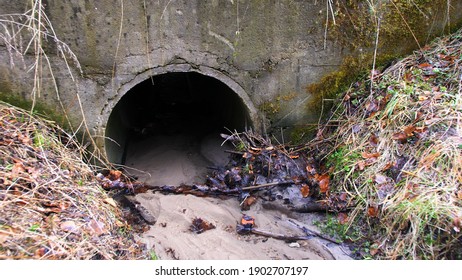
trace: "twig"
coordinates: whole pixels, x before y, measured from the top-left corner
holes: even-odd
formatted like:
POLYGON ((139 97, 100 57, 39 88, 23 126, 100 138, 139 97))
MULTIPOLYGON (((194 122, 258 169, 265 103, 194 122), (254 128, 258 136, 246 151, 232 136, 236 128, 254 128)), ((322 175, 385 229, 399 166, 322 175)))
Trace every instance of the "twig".
POLYGON ((257 189, 263 187, 268 187, 277 185, 294 184, 294 181, 284 181, 282 182, 275 182, 269 183, 258 185, 250 186, 241 188, 243 189, 241 190, 248 190, 257 189))
POLYGON ((333 239, 318 232, 311 230, 295 221, 291 219, 288 219, 288 223, 289 222, 293 224, 300 229, 305 233, 308 235, 313 235, 325 240, 329 241, 338 245, 342 244, 336 240, 333 239))

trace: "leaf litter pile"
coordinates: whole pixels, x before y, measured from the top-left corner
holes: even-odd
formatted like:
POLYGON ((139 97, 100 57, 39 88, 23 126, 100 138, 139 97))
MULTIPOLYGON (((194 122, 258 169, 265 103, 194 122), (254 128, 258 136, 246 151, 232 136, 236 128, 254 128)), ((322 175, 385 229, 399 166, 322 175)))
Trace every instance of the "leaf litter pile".
POLYGON ((36 118, 25 112, 7 105, 0 105, 0 259, 131 259, 142 258, 145 254, 143 245, 136 242, 132 233, 132 229, 112 198, 108 197, 95 179, 92 170, 82 159, 82 150, 74 140, 51 122, 36 118))
POLYGON ((326 124, 319 129, 316 138, 307 145, 307 149, 317 157, 324 169, 329 171, 331 183, 325 199, 333 201, 342 196, 354 210, 338 215, 338 222, 347 226, 350 230, 360 227, 362 234, 357 241, 368 246, 367 254, 361 256, 389 259, 462 259, 462 41, 462 30, 450 36, 439 40, 375 75, 374 79, 353 84, 344 94, 342 100, 326 124))

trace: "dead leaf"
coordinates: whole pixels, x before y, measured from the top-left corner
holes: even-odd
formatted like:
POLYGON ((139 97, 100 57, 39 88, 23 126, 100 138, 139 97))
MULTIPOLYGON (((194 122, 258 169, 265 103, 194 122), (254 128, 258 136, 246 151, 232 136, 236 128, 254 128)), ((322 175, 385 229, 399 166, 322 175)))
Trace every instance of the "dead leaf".
POLYGON ((77 233, 79 231, 77 226, 76 225, 74 221, 66 221, 62 223, 61 222, 60 229, 66 232, 70 232, 77 233))
POLYGON ((367 211, 367 215, 370 217, 377 217, 378 215, 378 210, 377 206, 369 206, 367 211))
POLYGON ((411 81, 413 80, 413 76, 411 72, 406 72, 404 76, 404 79, 407 81, 411 81))
POLYGON ((112 181, 119 180, 121 177, 122 176, 122 172, 118 170, 110 170, 110 172, 108 176, 107 177, 108 179, 112 181))
POLYGON ((205 231, 216 228, 215 225, 212 224, 206 221, 201 218, 196 218, 198 217, 194 218, 190 227, 190 231, 191 231, 198 234, 202 233, 205 231))
POLYGON ((372 153, 362 152, 361 155, 364 159, 374 158, 378 158, 380 155, 380 153, 376 152, 377 153, 372 153))
POLYGON ((371 256, 375 256, 379 251, 380 250, 379 248, 379 244, 377 243, 373 243, 375 244, 372 244, 370 248, 370 252, 371 256))
POLYGON ((14 178, 18 177, 21 173, 25 172, 26 170, 22 162, 16 162, 13 166, 11 172, 11 176, 14 178))
POLYGON ((372 146, 376 147, 378 143, 378 138, 375 134, 371 134, 371 136, 369 138, 369 142, 372 146))
POLYGON ((315 167, 313 165, 309 164, 306 166, 306 170, 309 175, 315 175, 317 173, 315 167))
POLYGON ((10 235, 8 232, 4 231, 0 232, 0 244, 2 244, 7 240, 10 235))
POLYGON ((392 139, 395 140, 397 140, 401 142, 402 143, 408 142, 407 141, 408 137, 406 133, 401 131, 399 132, 397 132, 392 135, 392 139))
POLYGON ((365 110, 366 108, 367 112, 374 112, 378 111, 379 107, 375 100, 374 101, 368 100, 370 101, 367 101, 365 105, 365 110))
POLYGON ((320 191, 321 193, 325 193, 328 192, 329 188, 329 185, 330 179, 328 174, 325 174, 318 176, 319 180, 318 182, 320 187, 320 191))
POLYGON ((381 174, 376 174, 375 177, 375 182, 378 184, 383 184, 388 182, 388 177, 385 176, 381 174))
POLYGON ((365 169, 366 163, 363 159, 362 161, 357 162, 357 165, 360 171, 363 171, 365 169))
POLYGON ((308 185, 306 184, 302 184, 301 190, 300 188, 303 197, 305 198, 309 196, 310 194, 310 189, 308 185))
POLYGON ((417 66, 417 67, 423 69, 428 69, 426 70, 431 69, 432 69, 432 65, 426 62, 424 63, 422 63, 417 66))
POLYGON ((343 225, 347 223, 348 223, 349 219, 348 215, 346 213, 340 212, 338 215, 338 219, 339 223, 343 225))
POLYGON ((414 130, 415 132, 416 128, 414 125, 408 125, 410 126, 406 126, 403 130, 407 137, 410 137, 414 135, 414 130))
POLYGON ((346 202, 345 201, 347 200, 348 196, 349 195, 345 192, 342 192, 339 197, 340 201, 346 202))
POLYGON ((35 256, 39 258, 44 256, 48 251, 48 249, 44 248, 40 248, 35 251, 35 256))
POLYGON ((255 203, 257 199, 253 196, 248 196, 244 201, 245 205, 249 207, 254 204, 255 204, 255 203))
POLYGON ((389 194, 393 193, 394 189, 394 185, 390 183, 384 183, 386 184, 381 184, 378 188, 377 194, 379 199, 382 200, 384 200, 389 194))
POLYGON ((110 205, 114 207, 117 207, 117 205, 114 199, 110 198, 105 198, 104 201, 105 202, 110 205))
POLYGON ((462 200, 462 190, 461 190, 457 192, 457 195, 458 199, 462 200))
POLYGON ((383 172, 384 171, 388 170, 394 166, 395 164, 395 162, 388 162, 381 171, 383 172))
POLYGON ((106 232, 105 228, 104 223, 96 221, 97 220, 92 219, 88 224, 88 227, 90 231, 93 235, 99 236, 106 233, 106 232))

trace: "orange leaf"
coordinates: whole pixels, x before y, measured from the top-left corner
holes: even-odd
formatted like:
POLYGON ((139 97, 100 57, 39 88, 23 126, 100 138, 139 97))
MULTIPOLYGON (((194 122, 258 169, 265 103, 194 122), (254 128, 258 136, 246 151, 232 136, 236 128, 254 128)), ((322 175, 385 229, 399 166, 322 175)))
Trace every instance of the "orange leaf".
POLYGON ((392 135, 392 139, 395 140, 399 140, 401 142, 406 142, 408 137, 406 133, 404 132, 397 132, 392 135))
POLYGON ((374 158, 378 158, 380 155, 380 153, 376 152, 377 153, 372 153, 362 152, 361 155, 364 159, 374 158))
POLYGON ((376 206, 369 206, 367 211, 367 215, 371 217, 377 217, 378 215, 378 210, 376 206))
POLYGON ((303 197, 305 198, 309 196, 310 194, 310 189, 308 185, 306 184, 302 184, 301 190, 300 188, 303 197))
POLYGON ((404 132, 408 137, 413 136, 413 133, 416 129, 416 127, 412 125, 410 125, 404 128, 404 132))
POLYGON ((256 202, 256 198, 253 196, 248 196, 244 201, 244 202, 246 206, 250 206, 254 204, 256 202))
POLYGON ((110 170, 110 172, 108 176, 107 176, 109 180, 114 181, 120 179, 120 178, 122 174, 122 172, 118 170, 110 170))
POLYGON ((432 65, 426 62, 424 63, 420 64, 419 63, 418 68, 424 69, 427 68, 432 68, 432 65))
POLYGON ((326 193, 328 191, 329 187, 329 185, 330 179, 328 174, 323 174, 318 177, 319 179, 320 192, 322 193, 326 193))
POLYGON ((458 191, 457 193, 457 197, 461 200, 462 200, 462 191, 458 191))
POLYGON ((387 170, 394 166, 395 164, 395 162, 388 162, 382 170, 381 170, 382 172, 387 170))

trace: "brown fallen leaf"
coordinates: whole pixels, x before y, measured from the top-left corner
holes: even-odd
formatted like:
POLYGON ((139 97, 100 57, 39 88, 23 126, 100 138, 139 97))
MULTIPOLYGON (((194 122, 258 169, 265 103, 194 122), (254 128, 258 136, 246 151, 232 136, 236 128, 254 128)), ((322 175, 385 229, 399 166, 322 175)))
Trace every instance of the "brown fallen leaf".
POLYGON ((105 202, 110 205, 114 207, 117 207, 117 205, 114 199, 110 198, 105 198, 104 201, 105 202))
POLYGON ((22 162, 16 162, 13 166, 11 172, 12 179, 13 178, 19 177, 20 174, 26 171, 26 170, 22 162))
POLYGON ((93 235, 99 236, 105 234, 106 232, 104 223, 96 221, 96 220, 92 219, 88 224, 88 227, 90 231, 93 235))
POLYGON ((371 134, 369 138, 369 142, 372 146, 376 147, 378 143, 378 138, 375 134, 371 134))
POLYGON ((306 184, 302 184, 301 190, 300 188, 303 197, 305 198, 309 196, 310 194, 310 189, 308 185, 306 184))
POLYGON ((198 234, 202 233, 205 231, 216 228, 215 225, 212 224, 206 221, 201 218, 194 218, 190 227, 190 231, 191 231, 198 234))
POLYGON ((328 174, 323 174, 318 177, 318 182, 320 187, 320 191, 321 193, 325 193, 328 192, 329 188, 329 185, 330 179, 328 174))
POLYGON ((257 199, 253 196, 249 196, 244 200, 244 204, 248 207, 249 207, 254 204, 255 204, 257 199))
POLYGON ((382 170, 382 172, 388 170, 394 166, 395 166, 396 163, 394 162, 389 162, 382 168, 381 172, 382 170))
POLYGON ((40 248, 36 250, 35 251, 35 257, 41 258, 42 257, 48 252, 48 249, 41 247, 43 248, 40 248))
POLYGON ((62 223, 61 222, 60 229, 66 232, 78 233, 79 231, 77 226, 74 221, 66 221, 62 223))
POLYGON ((425 69, 431 69, 432 67, 432 65, 426 62, 424 63, 422 63, 417 66, 418 68, 425 69))
POLYGON ((341 211, 338 215, 338 220, 340 224, 344 225, 344 224, 348 223, 349 219, 348 215, 346 213, 342 212, 341 211))
POLYGON ((109 175, 107 177, 109 180, 114 181, 120 179, 122 175, 122 172, 118 170, 110 170, 109 175))
POLYGON ((364 159, 374 158, 378 158, 380 155, 380 153, 376 152, 377 153, 372 153, 362 152, 361 155, 364 159))
POLYGON ((408 125, 410 126, 406 126, 403 130, 407 137, 410 137, 414 135, 414 130, 415 132, 416 128, 414 125, 408 125))
POLYGON ((406 143, 408 138, 407 134, 405 132, 399 131, 401 132, 397 132, 392 135, 392 139, 395 140, 397 140, 401 142, 402 143, 406 143))
POLYGON ((377 206, 369 206, 367 211, 367 215, 370 217, 377 217, 378 215, 378 210, 377 206))

